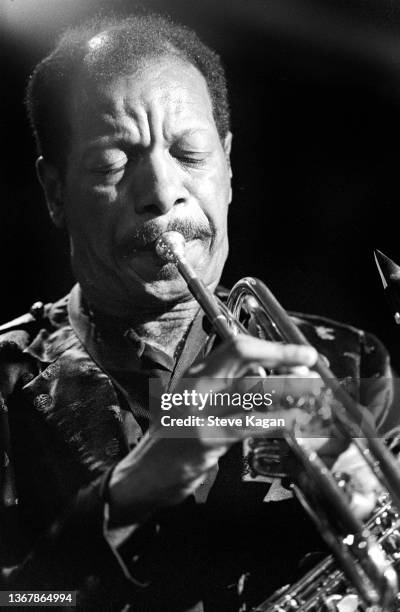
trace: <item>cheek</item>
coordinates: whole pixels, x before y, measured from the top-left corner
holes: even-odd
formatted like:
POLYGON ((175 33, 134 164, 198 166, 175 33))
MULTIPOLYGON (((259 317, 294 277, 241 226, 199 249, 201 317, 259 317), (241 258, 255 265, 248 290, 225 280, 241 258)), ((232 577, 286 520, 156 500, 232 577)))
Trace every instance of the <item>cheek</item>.
POLYGON ((196 181, 195 190, 195 194, 197 199, 201 204, 203 211, 214 227, 218 230, 225 229, 227 222, 227 214, 230 201, 230 178, 227 170, 217 168, 217 170, 206 177, 201 177, 196 181))
POLYGON ((66 220, 68 229, 71 235, 75 238, 79 237, 92 242, 100 241, 104 243, 105 239, 111 237, 116 220, 118 216, 118 207, 115 201, 117 195, 108 190, 95 188, 87 189, 72 189, 68 194, 66 209, 66 220))

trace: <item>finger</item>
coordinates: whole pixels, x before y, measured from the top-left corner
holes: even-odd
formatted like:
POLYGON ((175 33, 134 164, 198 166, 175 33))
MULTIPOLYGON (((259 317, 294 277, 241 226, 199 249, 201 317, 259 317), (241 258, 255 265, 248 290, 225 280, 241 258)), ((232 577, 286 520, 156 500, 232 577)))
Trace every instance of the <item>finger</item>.
MULTIPOLYGON (((241 409, 244 413, 251 411, 256 411, 268 413, 279 410, 286 412, 292 409, 300 409, 311 418, 315 405, 316 398, 318 398, 323 384, 320 378, 312 376, 308 378, 286 377, 278 377, 254 378, 250 377, 229 379, 202 376, 193 380, 193 378, 182 379, 180 387, 173 394, 169 394, 169 408, 173 408, 173 412, 176 416, 191 415, 205 416, 214 414, 222 416, 233 415, 241 409), (174 396, 179 396, 176 401, 174 396)), ((163 407, 162 414, 167 409, 163 407)))
POLYGON ((283 375, 287 375, 299 377, 308 377, 313 375, 318 376, 317 372, 313 372, 306 366, 298 366, 284 367, 280 366, 282 367, 276 369, 276 374, 283 375))
POLYGON ((240 359, 245 363, 257 362, 267 367, 294 366, 305 366, 309 367, 315 364, 318 355, 316 351, 313 347, 293 344, 284 344, 262 340, 244 335, 240 335, 230 342, 230 348, 234 356, 240 359))
POLYGON ((298 366, 305 366, 310 367, 315 364, 318 355, 314 347, 299 345, 274 343, 258 339, 251 336, 239 335, 224 343, 209 356, 205 362, 205 366, 202 371, 202 375, 231 377, 243 375, 250 365, 255 363, 267 368, 272 368, 298 366))
POLYGON ((299 412, 296 408, 291 410, 277 410, 270 413, 255 412, 247 413, 240 412, 217 420, 216 423, 227 423, 225 427, 217 428, 209 428, 209 433, 215 436, 223 431, 224 435, 241 439, 255 436, 272 437, 282 437, 287 429, 292 429, 296 421, 299 412))
POLYGON ((309 376, 298 376, 288 375, 280 377, 274 377, 272 380, 281 390, 282 395, 290 396, 296 399, 302 397, 313 396, 318 397, 324 389, 325 385, 319 375, 311 372, 309 376))
POLYGON ((308 411, 312 412, 317 409, 316 402, 325 388, 322 380, 318 375, 314 376, 312 372, 309 377, 279 376, 270 376, 263 378, 246 377, 233 380, 225 388, 231 395, 240 394, 242 398, 243 402, 242 406, 244 410, 249 410, 253 409, 257 410, 270 412, 278 409, 303 408, 308 411), (265 401, 259 401, 261 396, 265 401))

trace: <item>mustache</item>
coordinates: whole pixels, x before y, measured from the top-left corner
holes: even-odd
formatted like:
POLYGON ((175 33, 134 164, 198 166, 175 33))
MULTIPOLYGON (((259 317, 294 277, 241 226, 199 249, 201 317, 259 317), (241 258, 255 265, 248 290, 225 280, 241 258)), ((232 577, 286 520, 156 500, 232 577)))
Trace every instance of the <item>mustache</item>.
POLYGON ((149 250, 154 242, 158 239, 161 234, 167 231, 176 231, 181 233, 186 241, 197 239, 203 240, 214 239, 215 233, 211 227, 206 223, 199 220, 197 221, 190 219, 173 219, 168 222, 167 226, 160 227, 160 223, 152 220, 147 222, 133 231, 121 241, 118 250, 121 255, 127 256, 133 252, 140 250, 149 250))

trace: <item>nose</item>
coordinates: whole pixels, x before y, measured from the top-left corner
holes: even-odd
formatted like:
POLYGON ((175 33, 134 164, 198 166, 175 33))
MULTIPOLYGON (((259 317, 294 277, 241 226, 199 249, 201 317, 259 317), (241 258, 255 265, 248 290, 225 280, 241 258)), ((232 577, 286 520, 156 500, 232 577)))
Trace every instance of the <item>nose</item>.
POLYGON ((187 191, 184 185, 184 178, 182 169, 178 166, 176 161, 165 151, 152 151, 142 157, 132 178, 133 196, 135 211, 139 214, 148 213, 155 216, 166 213, 177 204, 181 204, 185 202, 187 198, 187 191))

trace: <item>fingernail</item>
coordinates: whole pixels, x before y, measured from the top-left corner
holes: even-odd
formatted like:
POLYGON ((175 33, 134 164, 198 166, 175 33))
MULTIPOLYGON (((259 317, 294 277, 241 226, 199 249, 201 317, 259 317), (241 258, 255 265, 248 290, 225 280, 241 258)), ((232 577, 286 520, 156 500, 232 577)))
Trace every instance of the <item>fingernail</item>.
POLYGON ((290 369, 292 374, 292 375, 302 377, 308 376, 310 375, 310 371, 308 367, 308 366, 303 365, 301 366, 295 366, 290 369))
POLYGON ((299 359, 301 359, 304 363, 304 365, 311 366, 315 364, 317 360, 318 356, 318 354, 316 350, 311 346, 302 346, 300 347, 299 348, 299 359))

